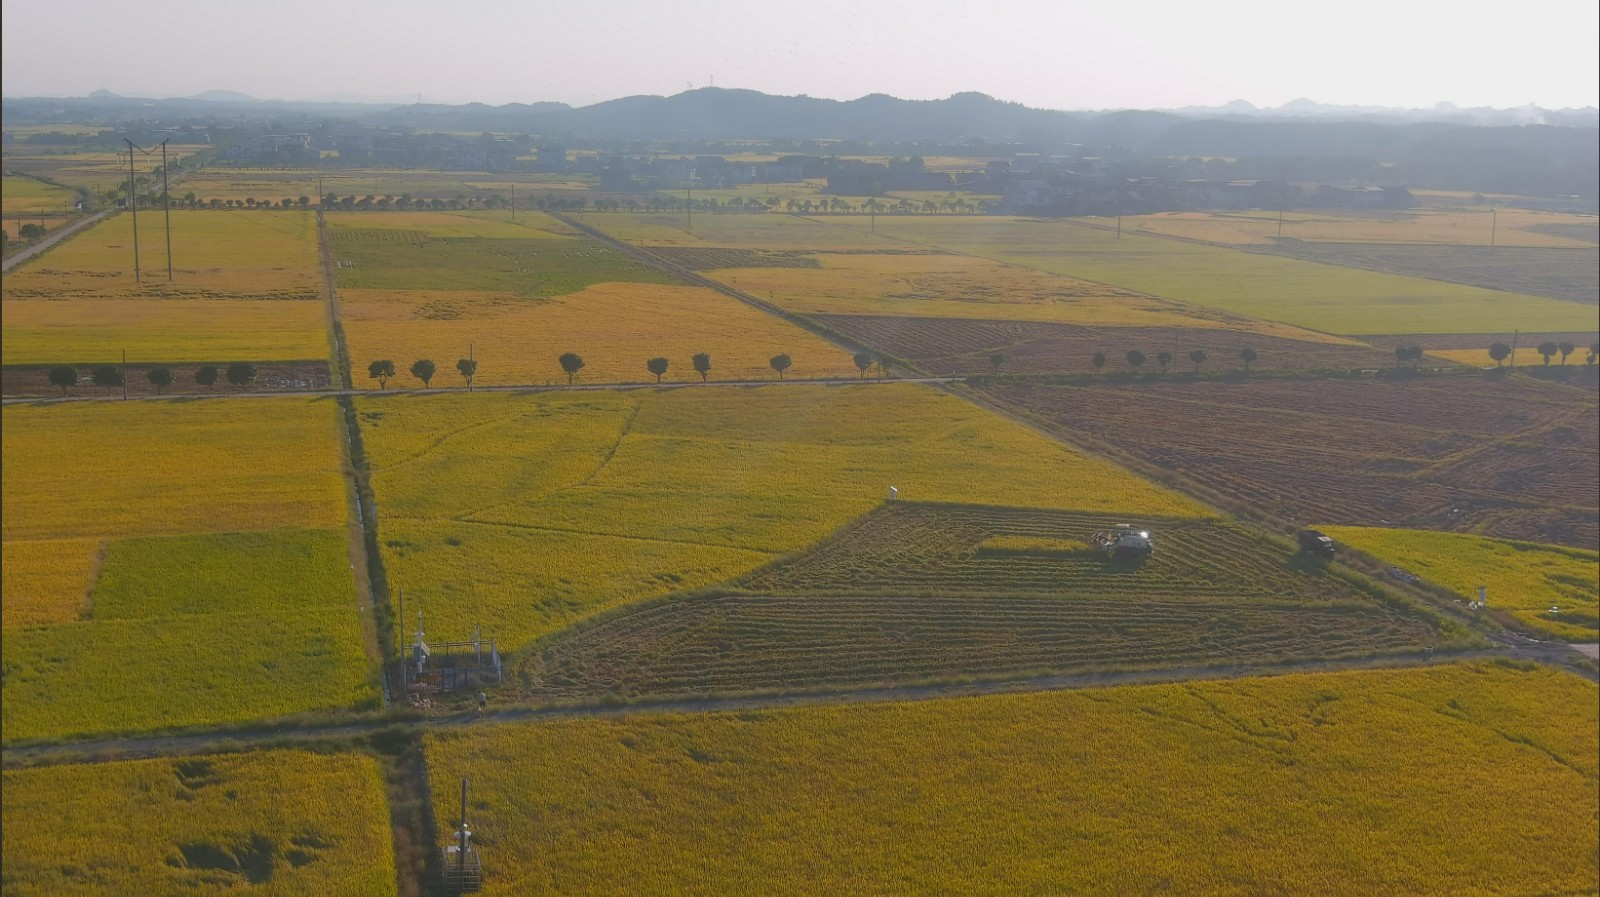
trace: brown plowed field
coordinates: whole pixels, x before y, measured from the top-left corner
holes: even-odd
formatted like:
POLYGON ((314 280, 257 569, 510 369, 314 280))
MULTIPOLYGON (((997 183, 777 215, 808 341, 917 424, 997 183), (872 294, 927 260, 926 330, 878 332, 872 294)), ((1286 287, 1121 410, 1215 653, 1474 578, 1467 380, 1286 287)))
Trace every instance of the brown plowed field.
POLYGON ((1406 527, 1489 534, 1594 549, 1600 546, 1600 416, 1594 396, 1524 378, 1452 377, 1397 380, 1368 378, 1075 386, 994 382, 981 388, 988 396, 1045 422, 1088 435, 1150 463, 1176 471, 1223 495, 1293 522, 1406 527))
POLYGON ((1148 357, 1140 371, 1159 372, 1157 353, 1168 350, 1175 357, 1168 370, 1178 372, 1194 370, 1188 354, 1197 348, 1208 353, 1201 371, 1244 370, 1238 353, 1248 346, 1259 354, 1251 370, 1375 369, 1394 366, 1393 350, 1351 345, 1306 342, 1223 329, 1100 327, 1020 321, 848 315, 812 315, 817 322, 849 338, 904 359, 935 375, 991 372, 990 356, 997 351, 1006 357, 1001 369, 1005 373, 1094 373, 1093 354, 1100 350, 1108 356, 1104 371, 1127 371, 1126 352, 1138 349, 1148 357))
MULTIPOLYGON (((327 388, 331 385, 327 361, 256 362, 257 378, 251 390, 301 390, 327 388)), ((8 397, 53 397, 62 395, 62 391, 48 382, 50 366, 8 365, 0 369, 0 393, 8 397)), ((175 380, 165 392, 170 395, 209 392, 195 382, 194 375, 200 363, 175 363, 169 365, 175 380)), ((128 395, 152 395, 156 393, 145 372, 158 365, 141 363, 128 365, 128 395)), ((89 378, 94 365, 76 365, 80 384, 69 392, 75 395, 99 395, 106 391, 94 385, 89 378)), ((226 380, 226 363, 217 363, 219 374, 217 383, 211 391, 228 391, 234 389, 226 380)))

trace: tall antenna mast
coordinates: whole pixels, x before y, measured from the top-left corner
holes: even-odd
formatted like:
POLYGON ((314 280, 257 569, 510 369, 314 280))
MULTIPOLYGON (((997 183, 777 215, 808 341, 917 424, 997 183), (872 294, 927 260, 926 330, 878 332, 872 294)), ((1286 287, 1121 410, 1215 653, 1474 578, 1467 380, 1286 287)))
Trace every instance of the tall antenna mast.
POLYGON ((134 172, 134 165, 133 152, 136 146, 130 139, 124 138, 128 146, 129 166, 128 206, 132 213, 132 220, 135 272, 136 283, 142 282, 140 263, 137 223, 137 201, 134 172))
POLYGON ((168 174, 168 167, 166 147, 170 138, 163 140, 160 145, 162 156, 163 189, 168 279, 170 284, 173 278, 172 247, 170 225, 170 194, 168 174))

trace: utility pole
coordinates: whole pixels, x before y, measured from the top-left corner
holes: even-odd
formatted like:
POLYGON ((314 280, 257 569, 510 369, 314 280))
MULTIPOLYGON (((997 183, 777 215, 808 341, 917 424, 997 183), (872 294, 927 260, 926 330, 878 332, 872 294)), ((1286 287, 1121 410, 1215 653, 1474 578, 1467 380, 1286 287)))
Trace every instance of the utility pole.
POLYGON ((122 396, 123 400, 127 400, 127 378, 126 355, 126 350, 122 350, 121 378, 122 384, 122 396))
POLYGON ((1515 329, 1510 358, 1511 369, 1515 370, 1515 357, 1520 331, 1515 329))
POLYGON ((139 249, 137 223, 137 202, 134 171, 133 151, 135 147, 131 140, 124 138, 128 146, 129 162, 129 174, 128 205, 132 215, 133 240, 136 284, 142 282, 140 267, 139 249))
POLYGON ((695 173, 695 169, 689 167, 686 185, 686 214, 687 218, 686 231, 692 232, 692 183, 695 173))
POLYGON ((510 200, 511 220, 515 222, 515 188, 513 183, 510 188, 510 200))
POLYGON ((160 146, 162 153, 163 188, 168 277, 169 283, 173 280, 172 248, 170 226, 170 192, 168 175, 166 146, 170 138, 163 140, 160 146))
POLYGON ((1490 249, 1495 248, 1496 243, 1497 219, 1497 208, 1491 208, 1491 238, 1490 249))

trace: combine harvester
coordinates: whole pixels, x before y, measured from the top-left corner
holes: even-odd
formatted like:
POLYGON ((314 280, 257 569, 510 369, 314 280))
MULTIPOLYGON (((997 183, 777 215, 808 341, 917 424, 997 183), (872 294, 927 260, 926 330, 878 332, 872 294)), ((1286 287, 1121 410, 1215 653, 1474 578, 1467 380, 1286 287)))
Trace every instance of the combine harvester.
POLYGON ((1119 524, 1115 529, 1096 533, 1091 540, 1092 547, 1113 560, 1141 561, 1152 554, 1154 546, 1149 532, 1144 530, 1134 530, 1130 524, 1119 524))

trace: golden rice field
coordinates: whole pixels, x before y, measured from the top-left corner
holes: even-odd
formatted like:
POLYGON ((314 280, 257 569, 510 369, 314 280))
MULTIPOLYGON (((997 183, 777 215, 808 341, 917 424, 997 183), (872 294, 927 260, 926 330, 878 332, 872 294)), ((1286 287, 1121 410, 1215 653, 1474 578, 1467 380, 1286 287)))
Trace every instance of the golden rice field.
POLYGON ((130 363, 225 362, 325 359, 329 356, 326 307, 322 302, 239 299, 224 301, 196 298, 106 302, 101 299, 45 299, 9 300, 4 303, 5 327, 0 332, 0 355, 8 365, 118 363, 125 350, 130 363))
POLYGON ((70 210, 78 197, 72 190, 32 178, 6 175, 0 181, 0 212, 7 215, 70 210))
POLYGON ((0 526, 5 560, 0 588, 0 620, 5 632, 7 672, 0 693, 6 741, 230 722, 376 701, 345 543, 345 507, 335 404, 331 400, 263 399, 246 401, 184 401, 6 407, 0 414, 3 455, 0 526))
POLYGON ((116 214, 5 276, 5 299, 319 299, 321 278, 314 216, 309 212, 221 211, 175 210, 171 216, 174 278, 170 285, 166 279, 166 241, 162 215, 145 214, 139 224, 139 245, 143 284, 134 281, 132 215, 116 214))
MULTIPOLYGON (((1594 309, 1570 302, 1293 259, 1137 234, 1116 235, 1111 231, 1070 221, 979 216, 879 217, 877 235, 1030 267, 1161 297, 1340 335, 1431 333, 1496 333, 1517 330, 1583 331, 1593 329, 1594 309)), ((847 215, 820 226, 863 232, 868 223, 847 215)))
MULTIPOLYGON (((1594 243, 1534 230, 1539 225, 1593 224, 1593 217, 1515 208, 1490 210, 1486 208, 1415 209, 1399 211, 1350 211, 1318 210, 1283 213, 1282 238, 1313 242, 1426 244, 1490 246, 1521 247, 1588 248, 1594 243)), ((1146 233, 1237 245, 1272 245, 1280 234, 1277 211, 1167 212, 1121 218, 1123 233, 1146 233)), ((1105 227, 1114 224, 1114 219, 1094 219, 1105 227)))
POLYGON ((394 851, 381 772, 375 759, 362 754, 315 754, 298 749, 254 753, 127 761, 9 770, 3 772, 3 827, 0 838, 6 860, 0 881, 5 893, 16 897, 127 894, 157 894, 190 897, 224 894, 389 897, 397 892, 394 851))
POLYGON ((1503 610, 1525 625, 1570 641, 1591 642, 1600 639, 1600 554, 1577 548, 1489 538, 1465 534, 1362 527, 1323 527, 1329 535, 1360 550, 1448 588, 1466 600, 1476 600, 1478 586, 1487 586, 1486 597, 1489 608, 1503 610))
POLYGON ((798 313, 884 315, 1051 322, 1086 325, 1177 327, 1238 330, 1317 342, 1350 343, 1345 339, 1272 322, 983 258, 952 254, 818 254, 813 256, 819 267, 772 267, 717 269, 706 275, 798 313))
POLYGON ((357 402, 378 505, 379 539, 392 593, 404 587, 408 608, 421 606, 436 637, 468 632, 475 623, 512 649, 604 609, 661 594, 715 584, 810 544, 883 501, 893 484, 904 499, 1196 516, 1208 513, 1194 503, 934 389, 909 385, 641 390, 615 392, 363 397, 357 402))
POLYGON ((558 358, 565 352, 577 352, 586 361, 576 383, 655 382, 646 360, 659 356, 670 359, 664 382, 700 381, 691 360, 700 351, 711 355, 711 379, 764 380, 779 378, 768 362, 777 354, 788 354, 794 363, 785 376, 793 378, 854 377, 858 373, 848 353, 813 334, 714 291, 700 287, 605 282, 550 299, 538 300, 502 293, 341 289, 342 317, 358 385, 379 386, 365 376, 368 362, 382 358, 394 359, 404 386, 422 385, 405 371, 416 358, 432 358, 441 372, 432 381, 433 386, 465 386, 454 365, 471 350, 479 365, 475 385, 566 383, 558 358))
POLYGON ((1274 678, 709 714, 649 714, 432 731, 425 742, 440 827, 455 824, 455 777, 472 779, 471 825, 485 849, 485 895, 536 894, 1137 894, 1500 895, 1593 893, 1600 884, 1597 689, 1580 677, 1543 668, 1455 664, 1420 669, 1288 675, 1274 678))

